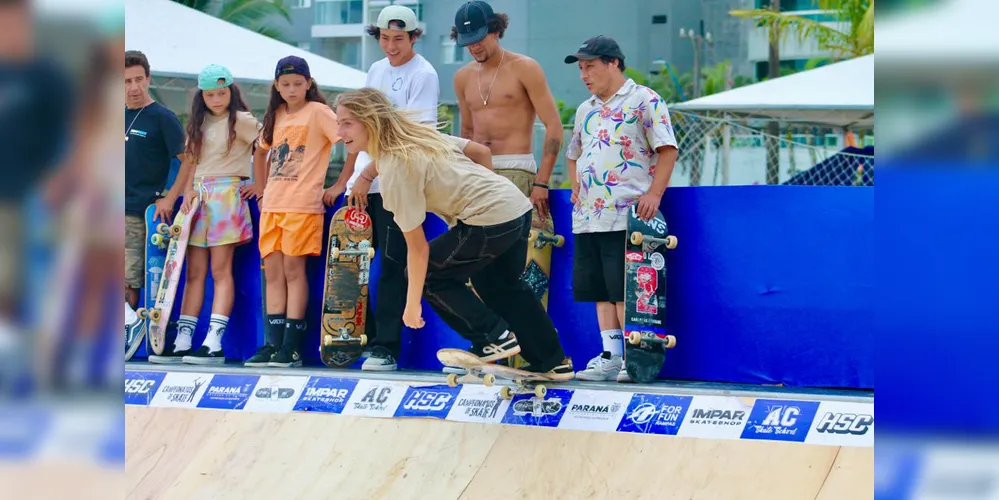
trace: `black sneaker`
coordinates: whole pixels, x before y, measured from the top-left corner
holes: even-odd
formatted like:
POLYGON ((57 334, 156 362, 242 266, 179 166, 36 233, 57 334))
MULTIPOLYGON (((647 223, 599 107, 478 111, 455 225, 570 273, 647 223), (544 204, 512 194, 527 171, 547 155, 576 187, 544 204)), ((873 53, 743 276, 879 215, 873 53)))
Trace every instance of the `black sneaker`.
POLYGON ((296 348, 283 348, 277 351, 271 358, 267 366, 272 367, 285 368, 298 367, 302 367, 302 361, 296 348))
POLYGON ((149 355, 147 359, 149 363, 158 364, 178 364, 182 363, 183 357, 189 355, 193 352, 189 349, 179 351, 175 350, 175 345, 169 345, 164 351, 162 355, 149 355))
POLYGON ((214 351, 210 351, 208 346, 202 345, 194 354, 182 357, 182 362, 186 364, 207 365, 223 365, 225 362, 225 357, 222 350, 214 351))
POLYGON ((542 374, 551 379, 565 381, 572 380, 575 376, 571 358, 564 358, 560 363, 551 369, 542 371, 532 366, 525 367, 524 370, 529 372, 542 374))
POLYGON ((375 346, 371 348, 367 358, 362 365, 362 371, 393 371, 397 369, 397 363, 392 353, 388 348, 381 346, 375 346))
POLYGON ((521 348, 514 334, 511 331, 506 338, 493 340, 489 343, 481 346, 473 346, 469 351, 479 357, 482 362, 488 363, 511 357, 521 352, 521 348))
POLYGON ((272 356, 278 351, 272 344, 264 344, 263 346, 259 347, 255 354, 244 362, 244 366, 249 367, 268 367, 272 356))

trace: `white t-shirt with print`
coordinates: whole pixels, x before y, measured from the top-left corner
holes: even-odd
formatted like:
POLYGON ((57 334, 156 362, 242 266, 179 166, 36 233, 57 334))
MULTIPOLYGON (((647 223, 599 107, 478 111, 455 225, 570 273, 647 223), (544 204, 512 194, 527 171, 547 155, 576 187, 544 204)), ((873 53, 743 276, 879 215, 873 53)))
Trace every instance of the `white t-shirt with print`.
MULTIPOLYGON (((437 123, 437 111, 440 89, 438 75, 433 66, 421 54, 415 54, 411 60, 398 67, 392 67, 387 58, 374 62, 367 73, 366 86, 378 89, 387 95, 397 108, 419 112, 417 119, 424 123, 433 124, 437 123)), ((362 172, 370 163, 372 159, 364 152, 360 152, 356 160, 354 172, 347 184, 348 193, 362 172)), ((369 193, 380 193, 377 177, 372 184, 369 193)))
POLYGON ((651 189, 655 164, 658 159, 656 149, 665 146, 678 147, 666 105, 655 91, 629 80, 606 102, 595 96, 583 102, 577 109, 573 133, 566 152, 567 159, 576 161, 576 175, 579 182, 578 204, 573 207, 573 234, 627 230, 628 208, 651 189))

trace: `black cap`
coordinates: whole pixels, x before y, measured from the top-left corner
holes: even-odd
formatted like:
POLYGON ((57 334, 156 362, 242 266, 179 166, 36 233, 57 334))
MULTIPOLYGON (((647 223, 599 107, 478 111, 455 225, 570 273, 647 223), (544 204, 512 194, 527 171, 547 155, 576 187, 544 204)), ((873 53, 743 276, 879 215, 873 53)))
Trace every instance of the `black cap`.
POLYGON ((456 41, 457 45, 462 47, 479 42, 487 36, 488 32, 488 21, 495 16, 490 4, 480 0, 476 0, 467 2, 459 8, 455 16, 455 22, 454 26, 457 32, 457 37, 456 41))
POLYGON ((623 62, 625 57, 616 41, 612 38, 600 35, 585 41, 580 47, 577 53, 566 56, 564 60, 565 64, 573 64, 580 60, 593 60, 605 56, 615 58, 623 62))
POLYGON ((288 56, 283 58, 277 63, 275 71, 275 81, 282 75, 293 74, 301 75, 307 79, 311 79, 311 75, 308 63, 303 58, 295 56, 288 56))

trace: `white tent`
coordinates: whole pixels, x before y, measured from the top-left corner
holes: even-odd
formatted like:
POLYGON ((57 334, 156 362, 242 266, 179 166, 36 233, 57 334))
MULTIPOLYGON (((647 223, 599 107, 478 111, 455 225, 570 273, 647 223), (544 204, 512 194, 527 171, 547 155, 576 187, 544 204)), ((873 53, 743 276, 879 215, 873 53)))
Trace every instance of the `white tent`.
POLYGON ((308 61, 312 75, 323 90, 340 91, 364 87, 366 76, 364 72, 248 30, 168 0, 126 0, 126 43, 128 49, 140 50, 149 57, 152 75, 171 78, 196 79, 202 68, 214 62, 230 68, 237 82, 267 85, 273 80, 275 64, 283 57, 290 55, 300 56, 308 61))
POLYGON ((716 111, 758 117, 764 117, 786 122, 826 125, 838 127, 854 126, 863 127, 874 126, 874 55, 869 55, 734 89, 670 106, 671 110, 688 111, 716 111))
POLYGON ((939 69, 939 65, 972 65, 999 62, 999 31, 994 24, 999 8, 996 2, 983 0, 946 0, 908 13, 882 19, 877 24, 875 48, 880 64, 887 63, 892 65, 903 63, 939 69))

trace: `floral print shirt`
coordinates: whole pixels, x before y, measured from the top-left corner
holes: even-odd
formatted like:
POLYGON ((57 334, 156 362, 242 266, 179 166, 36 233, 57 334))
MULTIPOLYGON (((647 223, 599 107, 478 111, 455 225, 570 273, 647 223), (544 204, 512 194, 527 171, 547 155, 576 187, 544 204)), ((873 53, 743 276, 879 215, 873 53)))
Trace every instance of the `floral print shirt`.
POLYGON ((577 162, 576 173, 579 184, 578 202, 573 209, 573 233, 609 232, 626 230, 628 208, 651 189, 655 164, 658 158, 657 148, 668 146, 678 147, 666 105, 655 91, 629 79, 606 103, 595 95, 583 102, 577 109, 573 134, 567 149, 566 157, 577 162))

